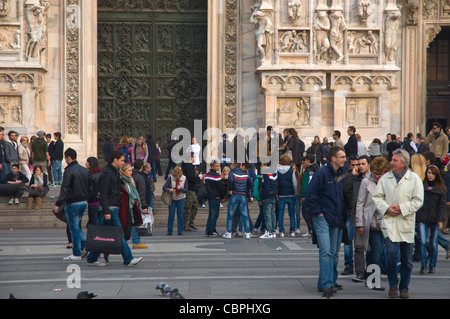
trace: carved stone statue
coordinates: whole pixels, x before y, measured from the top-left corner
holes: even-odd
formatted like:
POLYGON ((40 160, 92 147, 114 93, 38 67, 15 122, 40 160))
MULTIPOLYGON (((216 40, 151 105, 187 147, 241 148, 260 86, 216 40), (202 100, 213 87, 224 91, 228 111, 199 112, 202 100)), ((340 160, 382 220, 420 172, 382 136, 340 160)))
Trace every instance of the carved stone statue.
POLYGON ((26 4, 25 12, 25 16, 28 26, 29 30, 28 32, 29 38, 26 45, 25 52, 25 57, 28 62, 34 62, 39 63, 40 57, 40 53, 45 49, 45 45, 43 40, 44 28, 44 13, 47 8, 46 7, 36 3, 37 4, 26 4))
POLYGON ((368 21, 373 14, 374 14, 376 7, 371 1, 372 0, 360 0, 358 6, 358 15, 361 21, 361 26, 363 27, 367 27, 368 25, 368 21))
POLYGON ((14 38, 15 42, 10 43, 12 49, 20 49, 21 47, 21 32, 20 30, 16 30, 14 34, 14 38))
POLYGON ((343 15, 342 11, 335 11, 330 14, 331 27, 330 30, 330 46, 337 55, 338 57, 336 61, 338 62, 342 61, 344 57, 343 53, 344 33, 347 29, 347 27, 343 15))
POLYGON ((273 24, 269 13, 260 10, 256 10, 252 15, 249 21, 258 25, 258 29, 256 31, 257 53, 259 53, 261 57, 261 62, 264 62, 269 55, 272 48, 272 41, 274 30, 273 24))
POLYGON ((328 32, 331 26, 330 21, 328 17, 328 13, 325 11, 318 11, 314 20, 315 39, 315 52, 317 61, 325 61, 324 55, 325 55, 330 47, 330 42, 328 36, 328 32))
POLYGON ((304 32, 297 34, 296 30, 291 30, 293 31, 287 31, 281 36, 280 43, 280 52, 299 53, 303 52, 307 52, 307 45, 306 45, 308 37, 306 31, 302 31, 304 32))
POLYGON ((301 4, 300 0, 289 0, 288 3, 288 15, 290 20, 293 21, 294 21, 300 18, 301 16, 301 4))
POLYGON ((7 17, 9 15, 10 9, 10 1, 12 0, 0 0, 0 18, 3 17, 7 17))
POLYGON ((397 44, 396 46, 397 38, 397 31, 399 26, 401 14, 400 10, 395 10, 387 13, 385 20, 385 53, 387 62, 391 62, 395 61, 396 54, 397 50, 397 44))

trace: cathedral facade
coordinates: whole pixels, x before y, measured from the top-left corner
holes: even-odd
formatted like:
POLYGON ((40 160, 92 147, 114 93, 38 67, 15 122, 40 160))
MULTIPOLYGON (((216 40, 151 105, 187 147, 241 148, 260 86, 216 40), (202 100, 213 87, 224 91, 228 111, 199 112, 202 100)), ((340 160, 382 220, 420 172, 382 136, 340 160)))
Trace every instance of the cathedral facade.
POLYGON ((315 135, 331 138, 333 130, 341 130, 344 140, 347 127, 353 124, 367 144, 377 137, 383 140, 388 131, 404 137, 408 132, 427 134, 431 122, 440 121, 444 127, 450 125, 449 51, 450 1, 441 0, 130 0, 0 0, 0 126, 31 136, 42 129, 50 133, 61 131, 65 145, 75 148, 83 159, 97 154, 106 136, 112 136, 117 144, 122 135, 137 137, 150 135, 164 145, 175 128, 184 127, 194 132, 194 120, 200 120, 203 128, 215 128, 233 135, 236 128, 264 128, 269 125, 278 130, 294 127, 305 141, 311 141, 315 135))

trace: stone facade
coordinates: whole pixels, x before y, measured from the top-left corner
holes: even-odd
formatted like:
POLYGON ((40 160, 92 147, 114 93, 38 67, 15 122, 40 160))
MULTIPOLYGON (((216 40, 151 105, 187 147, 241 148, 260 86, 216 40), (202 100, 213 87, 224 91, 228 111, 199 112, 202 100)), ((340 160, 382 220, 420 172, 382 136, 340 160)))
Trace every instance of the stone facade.
MULTIPOLYGON (((408 0, 208 0, 208 125, 232 133, 236 127, 263 127, 271 125, 279 129, 295 127, 306 141, 311 141, 314 135, 331 137, 333 130, 337 129, 344 133, 348 125, 354 125, 367 144, 375 137, 383 139, 387 132, 399 134, 425 132, 426 116, 426 49, 443 25, 450 25, 450 6, 448 1, 408 0)), ((51 132, 61 131, 66 145, 76 148, 82 159, 97 153, 97 0, 0 0, 0 125, 31 136, 41 129, 51 132)))

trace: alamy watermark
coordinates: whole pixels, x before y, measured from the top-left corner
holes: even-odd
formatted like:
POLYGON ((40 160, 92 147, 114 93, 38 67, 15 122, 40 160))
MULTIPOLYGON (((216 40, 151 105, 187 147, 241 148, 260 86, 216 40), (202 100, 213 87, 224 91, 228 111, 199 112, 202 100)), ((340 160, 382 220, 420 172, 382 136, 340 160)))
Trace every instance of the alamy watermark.
POLYGON ((200 148, 199 157, 200 161, 209 164, 214 160, 220 162, 235 163, 258 163, 267 164, 272 169, 276 170, 279 160, 279 136, 277 132, 273 130, 268 132, 266 128, 245 128, 237 128, 231 134, 225 133, 217 128, 208 128, 203 131, 202 120, 194 120, 194 132, 193 136, 187 128, 177 128, 171 132, 171 139, 177 140, 177 144, 172 148, 171 155, 172 160, 177 164, 184 162, 190 162, 190 146, 194 137, 198 144, 203 145, 202 141, 206 141, 206 147, 200 148), (225 149, 218 149, 220 144, 224 138, 224 134, 228 134, 226 138, 230 143, 225 149), (226 153, 225 158, 221 153, 226 153))

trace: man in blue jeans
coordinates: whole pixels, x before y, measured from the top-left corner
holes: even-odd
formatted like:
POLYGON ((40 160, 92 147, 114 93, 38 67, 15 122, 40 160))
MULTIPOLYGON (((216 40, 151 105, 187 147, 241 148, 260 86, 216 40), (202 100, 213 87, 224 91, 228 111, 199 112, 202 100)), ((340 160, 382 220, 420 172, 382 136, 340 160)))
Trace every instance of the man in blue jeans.
POLYGON ((344 203, 343 192, 345 176, 342 169, 346 161, 346 157, 344 149, 340 147, 332 147, 329 152, 329 163, 321 168, 315 173, 313 178, 307 188, 304 203, 306 209, 313 217, 313 225, 319 248, 319 277, 317 286, 319 292, 323 292, 323 296, 329 298, 335 293, 335 289, 340 289, 343 287, 337 284, 337 268, 340 245, 342 240, 344 222, 343 221, 344 203))
POLYGON ((220 205, 220 201, 224 198, 226 190, 222 181, 221 176, 218 172, 219 172, 220 166, 219 162, 214 161, 210 164, 211 170, 205 176, 205 183, 207 194, 209 208, 209 212, 205 231, 206 235, 211 236, 217 236, 219 235, 216 229, 216 225, 217 219, 219 215, 220 205))
POLYGON ((77 159, 77 152, 69 147, 64 154, 65 160, 68 165, 65 170, 61 187, 60 194, 53 210, 57 212, 61 205, 65 205, 68 226, 71 234, 73 245, 72 250, 72 255, 64 258, 63 260, 70 261, 77 261, 82 259, 82 252, 85 248, 86 241, 80 225, 81 220, 87 208, 87 201, 93 189, 93 186, 88 176, 88 172, 85 168, 78 164, 77 159))
POLYGON ((239 166, 235 168, 230 172, 228 180, 227 188, 231 196, 228 206, 226 232, 222 237, 226 239, 231 239, 231 234, 233 217, 237 209, 244 219, 244 228, 245 232, 244 239, 250 239, 250 225, 247 204, 247 195, 253 187, 253 181, 247 172, 251 164, 238 164, 239 166))
POLYGON ((53 184, 56 185, 61 185, 62 181, 62 162, 63 158, 64 144, 62 140, 61 139, 61 133, 59 132, 55 132, 54 134, 55 142, 53 152, 52 161, 53 179, 54 177, 53 184))
MULTIPOLYGON (((118 150, 112 152, 110 159, 99 180, 99 191, 100 195, 99 198, 100 204, 103 214, 103 225, 119 227, 122 227, 119 218, 118 213, 120 205, 121 191, 119 171, 124 164, 125 156, 118 150)), ((128 245, 124 237, 122 238, 122 253, 123 261, 126 266, 134 266, 142 260, 142 257, 134 258, 128 245)), ((92 252, 88 255, 87 261, 90 266, 104 266, 107 264, 97 261, 99 254, 100 253, 92 252)))

